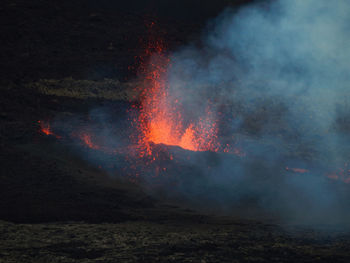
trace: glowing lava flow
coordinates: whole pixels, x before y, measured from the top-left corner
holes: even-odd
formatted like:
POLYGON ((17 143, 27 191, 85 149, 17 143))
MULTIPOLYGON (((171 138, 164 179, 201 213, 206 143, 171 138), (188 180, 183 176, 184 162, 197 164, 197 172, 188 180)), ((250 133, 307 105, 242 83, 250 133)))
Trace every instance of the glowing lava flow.
POLYGON ((144 149, 140 155, 152 154, 151 144, 163 144, 173 146, 178 146, 184 149, 194 151, 219 151, 220 145, 217 141, 217 135, 218 129, 214 114, 210 110, 208 106, 204 116, 196 120, 184 120, 185 115, 180 99, 170 94, 169 87, 167 80, 167 71, 171 66, 170 59, 165 53, 162 41, 157 40, 155 41, 150 41, 146 50, 146 55, 151 58, 148 66, 141 65, 142 73, 145 77, 141 87, 139 87, 141 96, 141 103, 139 107, 140 114, 136 121, 141 134, 138 140, 138 144, 144 149))
POLYGON ((55 137, 59 139, 62 137, 60 136, 55 134, 52 130, 49 122, 41 121, 43 120, 38 120, 38 122, 40 126, 40 131, 44 134, 48 136, 50 135, 55 137))

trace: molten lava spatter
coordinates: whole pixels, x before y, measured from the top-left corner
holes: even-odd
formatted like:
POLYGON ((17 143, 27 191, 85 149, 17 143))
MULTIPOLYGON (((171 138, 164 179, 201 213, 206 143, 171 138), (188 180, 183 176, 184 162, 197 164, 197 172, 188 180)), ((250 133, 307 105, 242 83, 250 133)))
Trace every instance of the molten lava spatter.
MULTIPOLYGON (((139 116, 137 120, 137 125, 140 131, 140 135, 138 139, 138 143, 143 150, 140 155, 148 154, 152 154, 151 144, 163 144, 173 146, 178 146, 184 149, 194 151, 219 151, 220 145, 217 141, 217 135, 218 129, 214 114, 211 112, 209 106, 201 118, 193 120, 185 120, 186 113, 183 110, 181 100, 170 93, 169 84, 167 81, 167 72, 171 65, 170 57, 166 54, 163 42, 158 39, 150 39, 147 46, 145 53, 150 62, 146 64, 141 64, 141 72, 144 80, 139 88, 141 96, 141 103, 139 107, 139 116)), ((141 60, 142 63, 147 61, 141 60)))
POLYGON ((50 123, 46 121, 38 120, 38 122, 40 126, 40 132, 42 132, 44 134, 49 136, 50 135, 55 137, 59 139, 60 138, 62 137, 56 134, 52 131, 50 123))

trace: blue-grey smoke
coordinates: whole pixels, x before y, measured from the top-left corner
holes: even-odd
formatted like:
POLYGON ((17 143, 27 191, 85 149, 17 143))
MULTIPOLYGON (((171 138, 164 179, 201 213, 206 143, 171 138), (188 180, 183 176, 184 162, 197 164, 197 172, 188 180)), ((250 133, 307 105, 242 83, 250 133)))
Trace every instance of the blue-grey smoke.
MULTIPOLYGON (((181 201, 200 209, 231 214, 254 216, 275 217, 288 221, 307 222, 312 224, 329 223, 339 223, 349 226, 350 218, 350 117, 349 75, 350 57, 350 2, 346 0, 329 1, 325 0, 277 0, 262 4, 251 5, 238 10, 227 10, 208 24, 200 43, 195 43, 180 48, 171 54, 171 65, 167 71, 168 94, 182 101, 184 118, 197 119, 203 116, 209 106, 215 119, 219 121, 218 139, 224 146, 227 142, 246 154, 237 156, 231 153, 193 152, 174 147, 161 146, 157 158, 164 154, 165 158, 157 160, 149 166, 143 166, 142 161, 131 157, 126 162, 123 151, 110 155, 95 151, 83 152, 88 160, 104 166, 119 175, 128 172, 128 167, 137 167, 129 173, 136 173, 145 175, 142 179, 146 187, 154 194, 161 192, 162 196, 181 201), (168 157, 170 153, 175 157, 172 162, 168 157), (153 173, 161 171, 156 179, 153 173)), ((129 127, 129 118, 118 108, 113 111, 113 107, 90 111, 88 128, 82 127, 81 131, 90 131, 99 138, 99 143, 109 149, 124 149, 130 143, 129 136, 136 127, 129 127)), ((78 119, 68 123, 79 123, 78 119)), ((69 126, 66 133, 72 133, 69 126)), ((124 105, 123 110, 131 105, 124 105)), ((81 134, 77 138, 81 141, 81 134)))
MULTIPOLYGON (((340 190, 332 184, 326 175, 329 169, 343 167, 350 159, 349 137, 350 131, 350 86, 350 2, 346 0, 331 1, 323 0, 281 0, 271 1, 269 5, 250 5, 238 11, 227 10, 209 24, 200 44, 195 44, 180 48, 171 57, 172 64, 168 74, 170 93, 183 99, 184 107, 192 114, 203 115, 205 102, 209 100, 215 105, 218 115, 223 105, 231 105, 231 110, 224 113, 230 116, 224 125, 231 128, 222 137, 233 136, 244 146, 251 159, 240 162, 224 157, 211 172, 203 171, 209 177, 188 180, 183 184, 182 192, 193 199, 205 197, 218 201, 227 209, 247 198, 256 198, 258 205, 264 209, 281 215, 285 218, 303 218, 313 222, 346 222, 349 218, 349 206, 344 198, 348 198, 350 188, 340 190), (290 174, 285 170, 287 166, 308 170, 308 173, 290 174), (217 186, 219 191, 210 192, 206 187, 211 184, 217 186)), ((349 171, 345 168, 346 177, 350 175, 349 171)))

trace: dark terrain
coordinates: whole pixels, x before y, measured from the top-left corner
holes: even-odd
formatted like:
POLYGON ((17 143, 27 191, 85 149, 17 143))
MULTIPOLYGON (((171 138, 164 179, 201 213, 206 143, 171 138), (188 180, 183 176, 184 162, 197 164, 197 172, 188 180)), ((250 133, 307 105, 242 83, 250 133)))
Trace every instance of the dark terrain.
POLYGON ((348 232, 336 228, 331 231, 328 227, 318 230, 300 226, 282 225, 276 220, 261 221, 235 217, 226 217, 203 214, 177 205, 167 204, 144 192, 142 188, 118 177, 112 178, 105 172, 77 156, 75 152, 52 136, 44 136, 39 130, 38 120, 49 120, 61 115, 70 115, 86 114, 92 107, 105 105, 126 110, 122 100, 90 97, 84 98, 48 95, 33 86, 44 78, 58 81, 66 79, 94 81, 101 84, 105 78, 120 80, 120 89, 125 89, 125 83, 135 78, 135 57, 143 51, 142 40, 147 38, 147 23, 155 21, 159 27, 159 34, 166 39, 169 50, 173 50, 180 45, 197 39, 207 19, 213 17, 227 4, 237 5, 246 1, 220 1, 213 8, 209 1, 180 1, 176 4, 165 4, 161 1, 150 1, 149 6, 140 0, 129 4, 112 4, 106 0, 97 5, 94 1, 37 1, 3 0, 0 9, 0 30, 1 34, 0 57, 0 239, 0 262, 350 262, 350 236, 348 232))

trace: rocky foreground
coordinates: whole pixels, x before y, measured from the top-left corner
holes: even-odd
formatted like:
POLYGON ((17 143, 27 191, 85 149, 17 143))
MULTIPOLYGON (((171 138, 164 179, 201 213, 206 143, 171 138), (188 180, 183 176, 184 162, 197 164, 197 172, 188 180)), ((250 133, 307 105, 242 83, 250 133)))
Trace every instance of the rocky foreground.
POLYGON ((227 218, 221 218, 205 217, 184 212, 182 219, 159 219, 155 221, 129 221, 116 224, 90 224, 82 222, 71 222, 43 224, 14 224, 3 221, 0 224, 0 262, 128 262, 290 262, 349 262, 350 236, 345 234, 341 231, 333 231, 331 236, 328 231, 315 231, 298 228, 283 228, 268 224, 264 224, 254 221, 235 220, 227 218))

